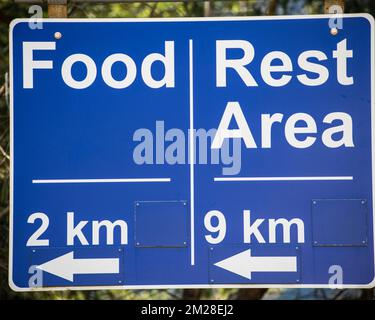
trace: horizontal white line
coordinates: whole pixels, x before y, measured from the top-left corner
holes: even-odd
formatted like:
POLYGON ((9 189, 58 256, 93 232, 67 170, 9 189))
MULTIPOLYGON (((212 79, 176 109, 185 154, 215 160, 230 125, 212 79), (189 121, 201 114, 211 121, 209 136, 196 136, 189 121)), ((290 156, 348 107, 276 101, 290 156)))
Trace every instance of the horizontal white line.
POLYGON ((336 181, 349 180, 353 180, 353 176, 309 176, 305 177, 301 176, 302 177, 216 177, 215 176, 214 181, 220 182, 239 181, 336 181))
POLYGON ((125 179, 58 179, 32 180, 33 185, 34 184, 57 184, 78 183, 133 183, 154 182, 171 182, 171 178, 127 178, 125 179))

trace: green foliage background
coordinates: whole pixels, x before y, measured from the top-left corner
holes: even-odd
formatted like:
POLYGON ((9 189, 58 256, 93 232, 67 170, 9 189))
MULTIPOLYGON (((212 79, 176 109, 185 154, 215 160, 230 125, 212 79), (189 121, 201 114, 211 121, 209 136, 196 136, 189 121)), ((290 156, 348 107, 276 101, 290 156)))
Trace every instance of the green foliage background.
MULTIPOLYGON (((9 203, 9 113, 6 77, 8 70, 8 33, 9 23, 15 18, 30 17, 28 4, 17 4, 12 0, 0 0, 0 160, 0 299, 205 299, 258 299, 266 297, 271 298, 312 299, 316 298, 325 299, 374 299, 374 290, 341 290, 329 291, 319 290, 283 292, 282 290, 246 289, 182 290, 137 290, 73 291, 18 293, 11 291, 8 285, 8 225, 9 203)), ((119 3, 113 4, 96 4, 76 3, 72 0, 68 6, 68 16, 72 18, 116 18, 137 17, 141 18, 150 17, 197 17, 206 15, 219 16, 245 16, 271 14, 312 14, 323 13, 323 0, 258 0, 236 1, 211 1, 207 3, 191 1, 181 2, 119 3)), ((368 12, 374 15, 375 11, 375 0, 346 0, 345 12, 368 12)), ((47 18, 47 6, 42 4, 44 15, 47 18)))

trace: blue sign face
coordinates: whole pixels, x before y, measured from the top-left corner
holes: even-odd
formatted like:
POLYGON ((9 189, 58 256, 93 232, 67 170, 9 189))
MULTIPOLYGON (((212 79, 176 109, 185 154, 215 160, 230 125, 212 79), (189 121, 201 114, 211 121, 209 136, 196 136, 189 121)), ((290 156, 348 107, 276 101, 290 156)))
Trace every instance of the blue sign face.
POLYGON ((370 15, 348 15, 342 20, 326 16, 159 20, 64 20, 44 21, 40 24, 27 20, 17 20, 11 24, 11 156, 10 285, 15 290, 81 288, 255 287, 260 285, 283 287, 368 287, 374 285, 374 198, 373 194, 374 62, 374 23, 370 15))

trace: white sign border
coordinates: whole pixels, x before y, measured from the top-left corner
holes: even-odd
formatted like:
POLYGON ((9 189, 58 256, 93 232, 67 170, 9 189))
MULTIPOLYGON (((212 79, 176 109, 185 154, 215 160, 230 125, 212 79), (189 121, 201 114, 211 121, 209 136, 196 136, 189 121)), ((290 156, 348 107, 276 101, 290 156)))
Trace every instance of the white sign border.
MULTIPOLYGON (((10 24, 9 37, 10 99, 10 188, 9 211, 10 209, 9 224, 9 261, 8 282, 11 289, 17 292, 50 291, 85 290, 105 290, 144 289, 186 289, 190 288, 199 289, 230 288, 326 288, 333 289, 335 285, 328 284, 324 285, 306 284, 222 284, 205 285, 199 284, 164 285, 98 286, 47 287, 43 288, 29 288, 18 287, 13 281, 13 225, 14 221, 13 202, 13 187, 14 183, 13 164, 14 155, 13 116, 14 99, 13 92, 13 29, 19 23, 29 22, 31 19, 24 18, 13 20, 10 24)), ((130 23, 139 22, 180 22, 203 21, 246 21, 269 20, 292 20, 315 19, 327 19, 333 15, 327 14, 323 15, 318 15, 269 16, 249 17, 221 17, 199 18, 117 18, 77 19, 73 18, 63 19, 40 19, 40 22, 44 23, 65 22, 63 23, 86 22, 94 23, 111 22, 126 22, 130 23)), ((375 79, 374 75, 375 61, 374 32, 375 21, 372 15, 366 13, 360 14, 344 14, 339 16, 345 18, 364 18, 369 21, 371 28, 371 123, 372 140, 371 142, 372 150, 372 185, 373 195, 372 199, 373 215, 373 230, 374 264, 375 265, 375 199, 375 110, 375 98, 374 91, 375 79)), ((375 287, 375 271, 374 278, 369 284, 349 284, 337 285, 338 289, 357 288, 355 289, 375 287)))

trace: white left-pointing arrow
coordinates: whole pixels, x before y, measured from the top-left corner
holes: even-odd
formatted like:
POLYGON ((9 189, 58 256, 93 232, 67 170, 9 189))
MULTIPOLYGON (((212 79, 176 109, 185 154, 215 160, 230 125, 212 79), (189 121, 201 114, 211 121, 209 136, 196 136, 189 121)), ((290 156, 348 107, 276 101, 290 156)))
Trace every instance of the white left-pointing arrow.
POLYGON ((241 276, 251 280, 252 272, 297 272, 297 257, 293 256, 252 256, 250 248, 242 252, 223 260, 216 263, 214 265, 241 276))
POLYGON ((72 282, 75 274, 114 274, 119 273, 119 258, 106 258, 78 259, 74 259, 74 255, 73 251, 72 251, 47 262, 36 267, 39 269, 72 282))

